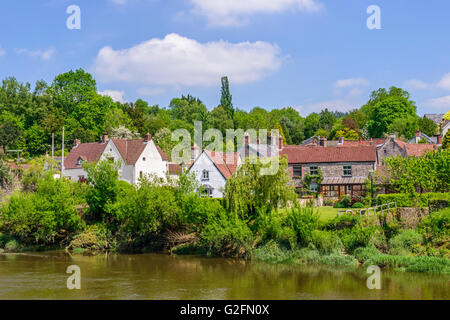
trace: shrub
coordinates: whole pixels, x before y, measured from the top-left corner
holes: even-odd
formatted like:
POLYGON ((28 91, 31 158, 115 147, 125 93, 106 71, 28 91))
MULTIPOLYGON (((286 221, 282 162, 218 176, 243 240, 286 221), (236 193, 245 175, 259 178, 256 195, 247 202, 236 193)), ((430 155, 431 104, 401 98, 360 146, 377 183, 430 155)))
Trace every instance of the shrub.
POLYGON ((357 202, 353 204, 352 208, 356 209, 360 209, 365 208, 364 204, 360 202, 357 202))
POLYGON ((74 234, 80 231, 84 228, 84 224, 79 215, 77 209, 78 203, 76 202, 77 198, 73 196, 74 192, 74 183, 64 179, 53 179, 52 174, 50 173, 38 180, 36 193, 17 193, 12 195, 7 203, 3 204, 1 208, 3 220, 2 225, 3 232, 17 239, 22 243, 27 244, 39 244, 50 245, 66 241, 74 234))
POLYGON ((333 233, 328 231, 314 230, 312 234, 312 243, 319 251, 323 253, 328 254, 335 252, 339 252, 343 249, 343 245, 340 239, 337 235, 333 233))
POLYGON ((5 250, 8 252, 18 252, 20 248, 20 244, 15 240, 14 239, 9 241, 8 241, 5 246, 5 250))
POLYGON ((296 234, 298 243, 306 247, 312 240, 312 234, 314 230, 319 228, 319 215, 311 208, 307 208, 295 207, 290 210, 288 218, 288 222, 289 224, 296 234))
POLYGON ((423 220, 420 224, 418 228, 419 232, 424 236, 426 242, 435 244, 439 246, 443 244, 448 243, 450 236, 450 207, 439 212, 433 212, 423 220))
POLYGON ((343 229, 338 232, 340 238, 347 252, 352 253, 356 249, 360 247, 365 247, 369 245, 371 240, 375 234, 379 231, 379 227, 372 226, 364 227, 359 224, 354 227, 350 229, 343 229))
POLYGON ((361 222, 361 217, 358 215, 349 215, 345 214, 347 215, 342 215, 338 217, 336 217, 327 223, 326 228, 328 230, 339 230, 347 228, 352 228, 356 225, 361 222))
POLYGON ((352 199, 348 196, 343 196, 339 201, 335 203, 334 208, 350 208, 352 204, 352 199))
POLYGON ((418 233, 414 230, 401 230, 398 235, 390 239, 389 244, 390 249, 390 253, 394 255, 406 255, 417 251, 417 247, 421 245, 423 240, 422 235, 418 233))
POLYGON ((13 180, 13 177, 10 170, 6 164, 1 160, 0 161, 0 188, 4 188, 5 189, 9 188, 12 184, 13 180))
POLYGON ((91 251, 104 251, 111 248, 111 245, 108 240, 110 233, 105 225, 99 224, 101 225, 94 225, 88 226, 84 232, 75 236, 66 249, 74 252, 75 253, 82 253, 86 250, 91 251))
POLYGON ((394 194, 381 194, 377 196, 377 205, 385 204, 393 202, 396 202, 398 207, 414 207, 418 206, 423 207, 428 207, 430 200, 438 201, 443 201, 450 202, 450 193, 429 193, 419 194, 399 193, 394 194))
POLYGON ((289 222, 281 212, 282 211, 274 211, 270 212, 262 212, 258 214, 258 218, 256 219, 254 224, 250 227, 253 231, 254 234, 261 238, 262 242, 266 242, 271 240, 275 241, 284 247, 292 249, 296 247, 297 243, 297 237, 295 232, 289 224, 289 222))
POLYGON ((253 234, 246 224, 238 218, 230 216, 221 211, 210 217, 201 235, 201 244, 207 248, 208 254, 224 256, 243 257, 247 255, 252 246, 253 234))

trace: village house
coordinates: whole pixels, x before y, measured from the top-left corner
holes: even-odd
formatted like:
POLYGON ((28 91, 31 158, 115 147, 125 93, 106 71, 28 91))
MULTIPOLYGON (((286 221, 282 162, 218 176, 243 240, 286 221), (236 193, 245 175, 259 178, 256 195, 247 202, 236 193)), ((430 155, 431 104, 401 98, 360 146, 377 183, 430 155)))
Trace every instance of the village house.
POLYGON ((340 147, 328 147, 326 139, 322 137, 320 146, 315 145, 305 146, 285 146, 282 150, 280 155, 288 157, 289 169, 290 174, 294 181, 295 186, 299 189, 303 187, 304 179, 307 175, 312 176, 322 175, 322 181, 318 184, 314 182, 309 185, 311 191, 320 192, 326 198, 333 200, 345 195, 354 196, 362 196, 366 193, 365 184, 371 173, 376 170, 376 145, 368 146, 340 147))
POLYGON ((84 162, 97 162, 100 160, 108 159, 112 161, 118 161, 122 164, 119 170, 119 178, 132 184, 136 184, 140 178, 150 175, 155 175, 161 178, 165 178, 168 172, 169 168, 168 158, 154 142, 150 134, 147 134, 144 139, 131 140, 119 139, 111 139, 105 134, 102 138, 101 142, 91 143, 83 143, 79 140, 75 140, 74 146, 67 157, 64 162, 63 175, 69 178, 73 181, 83 181, 88 177, 82 166, 84 162))
POLYGON ((411 144, 418 144, 424 142, 426 143, 424 144, 438 144, 438 145, 442 144, 442 138, 440 134, 438 134, 432 137, 430 137, 425 134, 419 130, 418 130, 413 138, 408 141, 410 145, 411 144))
POLYGON ((394 157, 399 155, 403 157, 414 156, 416 157, 421 156, 431 151, 437 150, 440 146, 436 144, 416 144, 406 143, 400 140, 396 139, 396 135, 392 134, 386 140, 384 144, 377 146, 377 163, 380 167, 385 165, 384 159, 390 157, 394 157))
POLYGON ((226 181, 235 173, 237 169, 242 163, 241 157, 238 152, 226 153, 216 152, 205 150, 195 159, 190 167, 189 171, 193 173, 200 184, 203 188, 202 196, 214 198, 223 198, 226 181))

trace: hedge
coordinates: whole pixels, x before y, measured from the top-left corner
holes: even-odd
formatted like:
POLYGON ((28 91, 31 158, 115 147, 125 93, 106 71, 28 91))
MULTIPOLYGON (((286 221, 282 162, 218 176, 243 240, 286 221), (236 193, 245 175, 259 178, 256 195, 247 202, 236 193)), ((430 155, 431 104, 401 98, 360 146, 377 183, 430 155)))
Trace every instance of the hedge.
POLYGON ((450 193, 432 193, 416 194, 398 193, 396 194, 381 194, 377 196, 377 204, 380 205, 395 202, 397 203, 397 207, 414 207, 418 206, 423 207, 428 207, 431 203, 435 203, 437 200, 440 204, 440 206, 445 205, 441 202, 446 202, 448 207, 450 200, 450 193))

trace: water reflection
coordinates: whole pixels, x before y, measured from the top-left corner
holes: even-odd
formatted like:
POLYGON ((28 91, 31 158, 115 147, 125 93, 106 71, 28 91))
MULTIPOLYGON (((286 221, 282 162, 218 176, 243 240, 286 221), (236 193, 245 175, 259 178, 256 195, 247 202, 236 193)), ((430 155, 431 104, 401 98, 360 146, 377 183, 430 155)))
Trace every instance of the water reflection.
POLYGON ((243 299, 449 299, 449 277, 432 275, 391 272, 382 271, 382 290, 368 290, 366 286, 367 275, 362 269, 346 268, 329 268, 313 266, 272 265, 241 260, 183 256, 177 257, 160 254, 128 255, 71 256, 63 252, 53 252, 37 254, 0 255, 0 299, 234 299, 238 300, 243 299), (67 274, 65 269, 70 265, 78 265, 81 269, 81 290, 70 291, 66 287, 67 274))

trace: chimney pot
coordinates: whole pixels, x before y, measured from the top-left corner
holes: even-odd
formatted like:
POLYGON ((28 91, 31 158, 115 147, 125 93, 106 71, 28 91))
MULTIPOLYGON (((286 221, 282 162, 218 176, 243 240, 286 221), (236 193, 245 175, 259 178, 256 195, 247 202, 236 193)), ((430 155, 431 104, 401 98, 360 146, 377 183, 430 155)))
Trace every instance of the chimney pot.
POLYGON ((78 147, 81 143, 82 142, 78 139, 75 139, 74 142, 74 147, 78 147))
POLYGON ((416 132, 416 136, 418 139, 421 135, 421 132, 422 131, 418 130, 416 132))
POLYGON ((152 138, 151 134, 149 133, 148 132, 145 136, 145 142, 149 142, 152 138))
POLYGON ((438 145, 442 144, 442 136, 438 134, 437 136, 436 134, 436 140, 438 145))
POLYGON ((343 145, 344 143, 344 137, 339 137, 339 144, 343 145))
POLYGON ((102 136, 102 143, 104 143, 104 144, 108 142, 109 140, 108 134, 104 133, 102 136))

